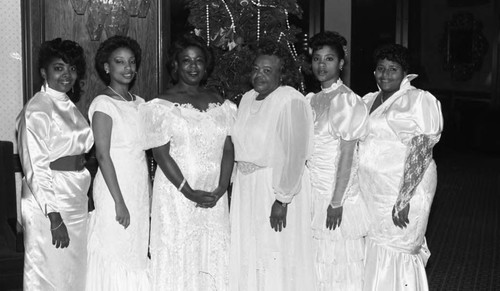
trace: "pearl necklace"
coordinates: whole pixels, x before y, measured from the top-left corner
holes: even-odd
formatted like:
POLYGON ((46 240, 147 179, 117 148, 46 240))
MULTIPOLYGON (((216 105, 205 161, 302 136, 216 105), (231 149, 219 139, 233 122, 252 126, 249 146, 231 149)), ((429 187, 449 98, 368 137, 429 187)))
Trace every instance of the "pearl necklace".
POLYGON ((109 86, 107 86, 112 92, 119 96, 122 100, 127 102, 134 101, 134 97, 129 93, 131 92, 127 92, 128 94, 131 98, 131 100, 128 100, 125 98, 111 87, 109 86))

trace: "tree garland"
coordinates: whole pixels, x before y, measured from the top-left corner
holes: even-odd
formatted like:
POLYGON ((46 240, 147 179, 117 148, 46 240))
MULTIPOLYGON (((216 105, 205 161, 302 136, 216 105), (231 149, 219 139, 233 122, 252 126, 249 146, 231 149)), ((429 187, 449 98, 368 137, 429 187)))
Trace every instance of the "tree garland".
POLYGON ((265 38, 274 39, 288 47, 297 64, 298 68, 304 65, 304 57, 297 55, 294 45, 296 41, 296 35, 302 31, 289 23, 288 15, 294 15, 301 19, 302 10, 294 0, 187 0, 190 13, 188 20, 191 25, 195 27, 195 33, 205 39, 214 52, 215 68, 207 82, 207 86, 216 90, 226 99, 230 99, 238 103, 243 93, 252 88, 249 79, 249 74, 252 64, 253 56, 250 46, 257 44, 260 39, 265 38))

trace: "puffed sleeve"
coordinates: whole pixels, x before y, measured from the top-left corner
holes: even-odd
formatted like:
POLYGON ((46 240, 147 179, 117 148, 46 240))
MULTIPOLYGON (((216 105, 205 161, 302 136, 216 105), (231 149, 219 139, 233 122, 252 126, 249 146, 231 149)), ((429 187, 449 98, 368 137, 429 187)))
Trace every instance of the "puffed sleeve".
POLYGON ((367 132, 367 122, 369 113, 367 107, 361 98, 351 91, 351 92, 342 93, 338 96, 332 99, 329 111, 329 117, 331 134, 346 141, 351 141, 363 138, 367 132))
POLYGON ((227 135, 230 136, 232 131, 232 128, 236 119, 237 115, 237 109, 236 104, 228 100, 227 99, 224 103, 224 113, 225 111, 227 130, 228 130, 227 135))
POLYGON ((276 195, 276 199, 282 202, 287 203, 291 202, 293 198, 301 189, 301 177, 305 168, 305 164, 312 150, 312 143, 313 127, 312 110, 306 100, 302 97, 293 99, 285 104, 283 109, 279 115, 276 130, 277 140, 275 146, 275 156, 273 162, 273 187, 276 195))
POLYGON ((58 203, 54 192, 53 183, 53 175, 50 166, 50 147, 52 115, 52 107, 49 98, 36 98, 36 96, 32 99, 18 117, 18 143, 20 156, 26 184, 36 200, 45 215, 51 212, 59 212, 58 203))
POLYGON ((148 149, 158 147, 167 144, 170 140, 172 136, 172 125, 175 121, 175 112, 177 109, 173 103, 156 99, 139 105, 138 109, 140 118, 139 119, 142 135, 143 135, 141 139, 144 142, 142 146, 143 149, 148 149))
POLYGON ((417 89, 411 89, 404 95, 393 103, 390 107, 387 116, 387 121, 392 130, 399 138, 403 144, 409 146, 413 137, 424 135, 429 138, 432 146, 438 142, 443 128, 443 119, 440 102, 429 92, 417 89))

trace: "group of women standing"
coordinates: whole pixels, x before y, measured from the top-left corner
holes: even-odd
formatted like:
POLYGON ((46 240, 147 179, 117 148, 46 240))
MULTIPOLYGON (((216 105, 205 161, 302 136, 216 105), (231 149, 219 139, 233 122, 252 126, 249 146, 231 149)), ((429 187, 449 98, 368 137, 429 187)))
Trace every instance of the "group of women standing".
POLYGON ((374 77, 380 90, 361 98, 343 84, 340 77, 345 61, 346 40, 335 32, 323 32, 311 38, 313 73, 321 84, 321 92, 304 96, 293 87, 299 76, 287 49, 272 41, 260 40, 251 74, 253 89, 243 96, 239 107, 202 87, 213 66, 212 56, 202 40, 194 35, 184 36, 171 45, 168 65, 175 84, 164 94, 149 102, 129 92, 141 64, 141 49, 135 40, 121 36, 112 37, 101 44, 95 58, 96 69, 107 88, 93 100, 89 110, 90 127, 73 103, 80 93, 79 82, 86 71, 82 48, 72 41, 56 39, 43 44, 40 51, 40 70, 45 82, 41 89, 26 105, 18 118, 19 151, 24 171, 22 206, 26 250, 24 290, 417 290, 428 290, 424 266, 429 255, 424 236, 437 178, 431 150, 440 138, 442 119, 439 103, 430 93, 411 87, 407 49, 398 45, 385 46, 376 52, 374 77), (93 187, 95 210, 87 216, 87 194, 91 177, 84 167, 84 157, 94 142, 99 168, 93 187), (151 203, 145 150, 150 148, 157 163, 151 203), (233 184, 230 208, 226 192, 232 180, 233 184))

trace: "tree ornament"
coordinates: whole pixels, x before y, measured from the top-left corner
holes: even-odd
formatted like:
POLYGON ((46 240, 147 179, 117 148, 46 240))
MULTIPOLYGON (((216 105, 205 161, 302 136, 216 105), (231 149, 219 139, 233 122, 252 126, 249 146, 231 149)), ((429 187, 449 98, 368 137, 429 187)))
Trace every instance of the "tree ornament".
POLYGON ((261 18, 260 11, 261 13, 260 6, 260 0, 258 0, 257 5, 257 42, 259 42, 260 38, 260 16, 261 18))
POLYGON ((211 45, 210 44, 210 30, 209 13, 209 6, 207 3, 206 8, 206 30, 207 38, 206 36, 207 46, 211 45))
POLYGON ((195 34, 203 38, 211 48, 214 54, 214 70, 207 80, 206 87, 218 91, 224 98, 234 100, 237 104, 243 93, 251 89, 249 75, 252 68, 252 62, 254 58, 254 52, 251 48, 264 38, 269 39, 287 46, 295 62, 296 67, 307 68, 306 58, 298 57, 294 44, 301 30, 292 25, 288 18, 290 14, 301 18, 302 11, 295 0, 185 0, 190 11, 188 21, 194 28, 195 34))

